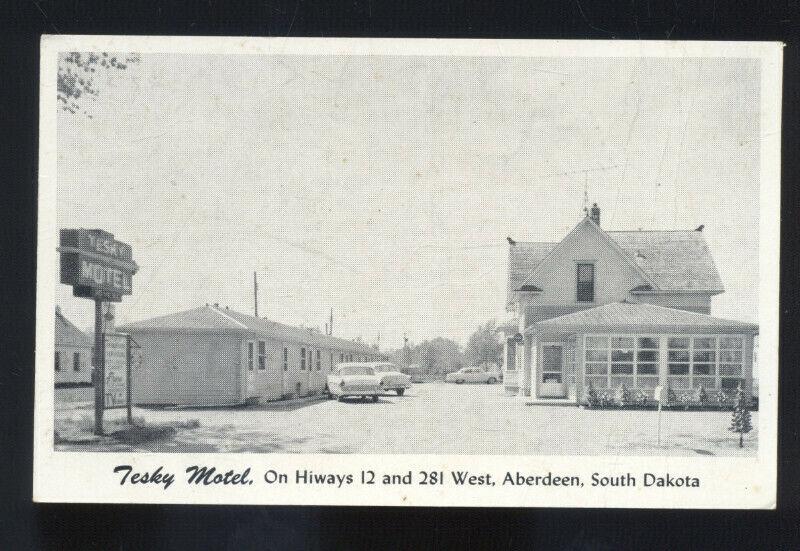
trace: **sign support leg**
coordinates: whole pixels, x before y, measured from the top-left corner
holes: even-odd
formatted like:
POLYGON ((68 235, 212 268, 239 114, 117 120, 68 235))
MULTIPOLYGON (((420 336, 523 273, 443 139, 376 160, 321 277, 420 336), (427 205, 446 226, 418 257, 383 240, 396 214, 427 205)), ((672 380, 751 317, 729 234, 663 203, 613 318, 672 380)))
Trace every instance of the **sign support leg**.
POLYGON ((105 358, 103 332, 102 301, 100 298, 95 298, 95 355, 94 378, 95 400, 95 428, 94 433, 97 435, 104 435, 103 415, 105 403, 104 390, 105 375, 104 362, 105 358))
POLYGON ((127 421, 129 425, 133 425, 132 412, 132 394, 131 390, 132 370, 132 360, 131 339, 131 335, 127 335, 126 340, 126 397, 127 421))

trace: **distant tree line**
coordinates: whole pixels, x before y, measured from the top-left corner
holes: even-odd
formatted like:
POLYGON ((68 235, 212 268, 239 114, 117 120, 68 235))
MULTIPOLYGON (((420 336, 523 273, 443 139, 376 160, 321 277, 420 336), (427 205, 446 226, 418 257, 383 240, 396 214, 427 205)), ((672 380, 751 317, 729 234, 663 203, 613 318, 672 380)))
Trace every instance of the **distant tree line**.
POLYGON ((499 367, 502 354, 502 345, 496 330, 496 320, 490 320, 486 324, 479 326, 475 332, 471 335, 466 345, 462 348, 460 344, 450 338, 438 337, 415 344, 409 342, 405 347, 387 352, 392 362, 400 366, 418 364, 425 374, 434 377, 442 377, 448 373, 456 371, 464 367, 488 364, 495 364, 499 367))

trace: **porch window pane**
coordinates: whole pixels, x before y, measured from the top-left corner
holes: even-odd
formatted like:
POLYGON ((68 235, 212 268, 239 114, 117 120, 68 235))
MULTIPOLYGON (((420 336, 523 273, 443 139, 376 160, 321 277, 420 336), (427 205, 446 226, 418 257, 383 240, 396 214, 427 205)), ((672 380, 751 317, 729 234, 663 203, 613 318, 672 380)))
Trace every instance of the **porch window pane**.
POLYGON ((694 377, 693 380, 693 387, 698 388, 702 386, 705 390, 714 389, 716 388, 716 377, 694 377))
POLYGON ((668 348, 675 349, 689 349, 689 337, 682 337, 680 338, 670 338, 668 341, 668 348))
POLYGON ((721 378, 721 388, 727 390, 736 390, 740 385, 744 386, 741 379, 737 378, 721 378))
POLYGON ((741 376, 742 369, 740 364, 720 364, 720 375, 727 376, 737 376, 737 377, 741 376))
POLYGON ((689 381, 689 377, 676 377, 672 376, 668 378, 669 384, 672 389, 686 389, 690 388, 689 381))
POLYGON ((608 337, 603 337, 593 336, 586 338, 586 345, 587 349, 608 349, 608 337))
POLYGON ((658 350, 640 350, 637 355, 637 360, 640 362, 648 362, 657 363, 659 358, 658 357, 658 350))
POLYGON ((608 362, 608 350, 586 350, 586 362, 608 362))
POLYGON ((635 344, 635 339, 632 337, 616 337, 612 339, 611 344, 612 348, 622 348, 626 349, 630 348, 634 348, 635 344))
POLYGON ((602 374, 604 375, 608 373, 608 363, 586 363, 586 373, 590 375, 598 375, 602 374))
POLYGON ((720 363, 740 363, 742 360, 742 351, 737 351, 722 350, 720 353, 720 363))
POLYGON ((633 363, 612 363, 611 368, 611 374, 633 374, 633 363))
POLYGON ((699 350, 695 349, 693 357, 695 362, 702 363, 715 363, 715 352, 713 351, 699 350))
POLYGON ((629 388, 633 388, 634 384, 633 377, 611 377, 611 388, 615 389, 622 385, 624 385, 629 388))
POLYGON ((658 385, 659 381, 659 377, 637 377, 637 387, 643 389, 653 389, 658 385))
POLYGON ((680 350, 670 350, 668 353, 668 358, 669 362, 674 362, 689 363, 689 352, 680 350))
POLYGON ((639 374, 656 375, 658 372, 658 365, 655 363, 638 363, 637 366, 637 373, 639 374))
POLYGON ((702 364, 695 363, 693 366, 693 375, 714 375, 714 364, 702 364))
POLYGON ((657 350, 659 347, 659 341, 657 338, 649 337, 640 337, 638 340, 638 345, 639 349, 653 349, 657 350))
POLYGON ((720 339, 720 348, 727 349, 743 349, 743 339, 740 337, 724 337, 720 339))
POLYGON ((701 349, 706 350, 714 350, 716 347, 716 339, 712 337, 705 337, 701 338, 694 338, 694 349, 697 350, 701 349))
POLYGON ((612 350, 612 362, 633 362, 634 358, 634 354, 633 350, 612 350))
POLYGON ((606 376, 590 376, 586 378, 587 385, 590 385, 596 389, 604 389, 608 387, 608 380, 606 376))
POLYGON ((689 375, 689 364, 669 363, 669 375, 689 375))

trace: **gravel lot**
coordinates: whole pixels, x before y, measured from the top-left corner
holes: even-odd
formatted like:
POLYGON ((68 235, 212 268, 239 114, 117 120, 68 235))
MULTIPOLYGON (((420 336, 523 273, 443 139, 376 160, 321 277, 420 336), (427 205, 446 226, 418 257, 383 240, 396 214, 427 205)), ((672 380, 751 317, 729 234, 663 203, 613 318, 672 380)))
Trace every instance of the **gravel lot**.
MULTIPOLYGON (((239 408, 160 410, 136 408, 134 415, 152 423, 199 422, 198 428, 180 430, 174 438, 133 446, 103 441, 87 444, 59 444, 56 449, 111 451, 140 450, 162 452, 376 453, 538 455, 706 455, 755 456, 757 448, 757 428, 746 437, 745 448, 739 449, 737 436, 726 429, 730 423, 731 412, 662 411, 662 448, 656 445, 657 412, 651 411, 597 411, 568 406, 527 406, 521 399, 505 396, 502 385, 463 385, 430 383, 414 385, 404 396, 386 395, 376 402, 318 400, 297 404, 273 404, 257 407, 239 408)), ((59 408, 57 412, 57 428, 91 420, 92 409, 84 405, 59 408)), ((124 409, 107 412, 108 419, 124 416, 124 409)), ((753 411, 753 425, 757 427, 759 414, 753 411)))

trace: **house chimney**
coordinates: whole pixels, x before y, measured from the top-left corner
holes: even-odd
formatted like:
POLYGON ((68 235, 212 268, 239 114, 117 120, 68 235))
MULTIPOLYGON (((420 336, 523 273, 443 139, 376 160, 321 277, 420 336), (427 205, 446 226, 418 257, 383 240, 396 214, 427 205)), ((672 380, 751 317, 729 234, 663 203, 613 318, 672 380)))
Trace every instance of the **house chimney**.
POLYGON ((597 204, 595 202, 590 210, 590 217, 594 223, 595 222, 599 227, 600 223, 600 209, 597 204))

